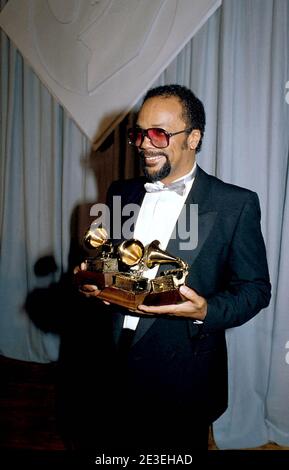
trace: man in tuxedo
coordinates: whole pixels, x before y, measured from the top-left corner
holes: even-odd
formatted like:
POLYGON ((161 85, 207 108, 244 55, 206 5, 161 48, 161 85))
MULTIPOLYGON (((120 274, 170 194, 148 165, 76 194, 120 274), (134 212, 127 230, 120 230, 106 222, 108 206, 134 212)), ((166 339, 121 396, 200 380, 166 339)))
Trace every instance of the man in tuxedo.
MULTIPOLYGON (((97 298, 99 291, 97 286, 85 285, 80 289, 83 294, 94 299, 95 316, 106 319, 106 326, 98 328, 98 335, 106 338, 106 358, 97 353, 98 361, 98 406, 96 428, 101 422, 98 442, 106 446, 109 440, 112 448, 150 451, 203 450, 207 448, 209 425, 227 409, 227 363, 225 330, 245 323, 268 305, 270 298, 270 285, 265 248, 260 226, 260 210, 258 196, 252 191, 226 183, 206 173, 196 164, 195 155, 200 149, 205 128, 205 113, 201 101, 187 88, 177 85, 166 85, 149 90, 145 97, 134 128, 128 131, 129 142, 136 147, 143 166, 144 177, 112 183, 108 193, 108 204, 112 209, 114 196, 121 196, 122 207, 133 202, 141 207, 134 228, 134 237, 146 245, 157 239, 161 248, 187 262, 190 270, 185 285, 180 288, 182 302, 159 306, 139 305, 137 314, 113 305, 106 305, 97 298), (197 229, 197 243, 189 249, 175 227, 184 210, 186 215, 182 219, 192 231, 197 229), (190 208, 193 204, 198 206, 198 223, 192 225, 190 208), (121 347, 126 338, 126 351, 121 347)), ((156 275, 157 267, 145 274, 151 278, 156 275)))

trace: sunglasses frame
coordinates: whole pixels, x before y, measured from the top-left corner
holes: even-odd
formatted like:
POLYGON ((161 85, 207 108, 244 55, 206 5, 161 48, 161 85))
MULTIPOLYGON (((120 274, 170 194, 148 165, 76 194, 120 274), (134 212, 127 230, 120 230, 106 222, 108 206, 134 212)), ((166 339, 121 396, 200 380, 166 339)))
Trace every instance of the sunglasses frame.
POLYGON ((173 136, 183 133, 189 133, 194 129, 192 128, 187 128, 183 130, 169 133, 165 129, 161 128, 154 127, 146 129, 142 129, 141 127, 135 127, 129 128, 127 132, 128 140, 129 144, 134 146, 138 148, 142 145, 143 142, 145 137, 147 137, 155 148, 165 148, 169 146, 170 138, 173 136), (147 134, 152 130, 156 130, 161 132, 165 136, 167 144, 164 146, 157 146, 153 143, 152 138, 147 134), (130 140, 129 133, 137 130, 142 136, 141 141, 139 145, 137 145, 130 140))

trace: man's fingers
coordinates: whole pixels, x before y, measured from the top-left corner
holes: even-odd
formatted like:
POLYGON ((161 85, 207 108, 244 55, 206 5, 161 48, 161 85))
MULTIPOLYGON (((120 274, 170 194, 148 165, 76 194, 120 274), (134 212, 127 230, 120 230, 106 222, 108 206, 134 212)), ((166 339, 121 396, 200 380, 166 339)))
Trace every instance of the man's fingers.
MULTIPOLYGON (((78 287, 79 292, 87 298, 96 297, 100 294, 101 290, 95 285, 89 284, 83 284, 78 287)), ((82 271, 87 271, 87 262, 83 262, 79 265, 81 266, 76 266, 73 271, 74 275, 82 271)), ((106 305, 110 305, 110 303, 106 301, 102 302, 106 305)))
POLYGON ((86 271, 87 269, 87 263, 85 262, 83 262, 79 265, 81 266, 76 266, 73 271, 74 274, 76 274, 81 271, 86 271))
POLYGON ((194 290, 184 285, 182 285, 179 289, 180 292, 182 296, 189 300, 193 302, 196 301, 196 300, 198 296, 194 290))
POLYGON ((100 293, 100 291, 97 286, 89 284, 85 284, 81 286, 81 290, 84 290, 86 292, 94 292, 99 291, 100 293))
POLYGON ((89 284, 84 284, 86 285, 81 285, 79 288, 79 292, 87 297, 97 297, 100 293, 101 292, 97 287, 97 286, 89 284))
POLYGON ((142 305, 138 305, 138 310, 150 314, 174 314, 178 309, 178 305, 175 304, 158 306, 149 306, 141 304, 142 305))
MULTIPOLYGON (((79 288, 79 292, 83 295, 88 298, 97 297, 101 293, 101 289, 100 291, 97 286, 89 284, 85 285, 83 285, 79 288)), ((105 305, 110 305, 110 302, 102 300, 105 305)))

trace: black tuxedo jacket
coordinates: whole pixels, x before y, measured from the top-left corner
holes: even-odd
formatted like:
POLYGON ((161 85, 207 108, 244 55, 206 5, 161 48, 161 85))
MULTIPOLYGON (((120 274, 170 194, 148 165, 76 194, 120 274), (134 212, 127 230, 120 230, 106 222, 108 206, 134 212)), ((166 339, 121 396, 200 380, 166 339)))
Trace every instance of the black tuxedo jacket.
MULTIPOLYGON (((225 338, 225 329, 243 324, 268 305, 270 298, 270 286, 265 248, 260 226, 260 209, 257 195, 252 191, 225 183, 205 172, 198 166, 195 180, 186 202, 186 213, 189 214, 189 204, 198 204, 198 241, 196 249, 181 251, 178 237, 169 241, 166 251, 187 261, 190 267, 186 284, 208 300, 208 312, 203 325, 197 326, 192 320, 170 316, 142 316, 136 330, 129 356, 129 372, 128 377, 130 402, 136 397, 137 404, 146 403, 148 407, 185 410, 188 416, 192 416, 197 409, 201 410, 205 417, 210 423, 223 413, 227 405, 227 362, 225 338)), ((145 179, 141 177, 130 180, 114 182, 108 192, 108 205, 113 208, 113 196, 121 196, 122 206, 130 203, 141 204, 145 193, 144 186, 145 179)), ((125 314, 130 313, 112 306, 113 338, 117 344, 120 334, 125 314)))

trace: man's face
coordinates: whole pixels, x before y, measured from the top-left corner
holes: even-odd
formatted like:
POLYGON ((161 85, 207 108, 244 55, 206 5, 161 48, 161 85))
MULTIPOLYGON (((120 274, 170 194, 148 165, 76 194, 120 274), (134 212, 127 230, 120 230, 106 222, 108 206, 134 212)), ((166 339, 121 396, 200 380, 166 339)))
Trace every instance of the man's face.
MULTIPOLYGON (((161 180, 167 184, 184 175, 191 170, 195 160, 195 149, 198 143, 201 133, 197 130, 193 130, 190 134, 184 133, 170 137, 169 144, 166 148, 159 149, 154 146, 146 136, 138 151, 142 159, 144 172, 147 178, 151 181, 161 180)), ((148 99, 143 105, 138 115, 137 126, 146 129, 154 127, 161 128, 170 133, 178 132, 185 129, 189 126, 182 117, 182 105, 178 98, 174 97, 163 97, 159 96, 148 99)))

